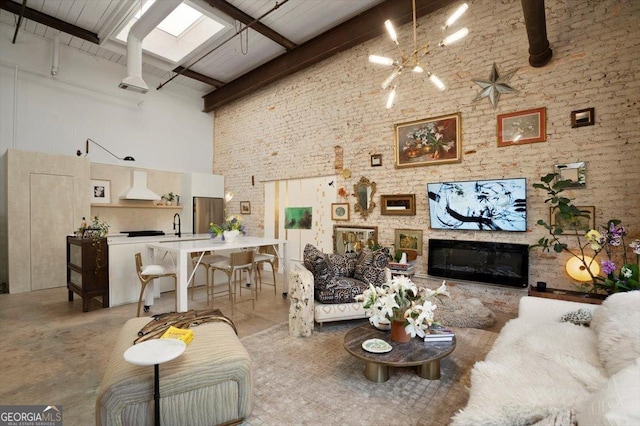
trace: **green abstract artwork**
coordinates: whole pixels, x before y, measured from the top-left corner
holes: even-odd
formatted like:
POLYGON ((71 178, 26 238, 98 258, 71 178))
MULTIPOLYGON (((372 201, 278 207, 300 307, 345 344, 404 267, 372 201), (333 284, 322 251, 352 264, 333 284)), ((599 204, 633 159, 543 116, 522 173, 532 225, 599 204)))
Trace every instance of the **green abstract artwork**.
POLYGON ((285 210, 285 229, 312 229, 312 207, 286 207, 285 210))

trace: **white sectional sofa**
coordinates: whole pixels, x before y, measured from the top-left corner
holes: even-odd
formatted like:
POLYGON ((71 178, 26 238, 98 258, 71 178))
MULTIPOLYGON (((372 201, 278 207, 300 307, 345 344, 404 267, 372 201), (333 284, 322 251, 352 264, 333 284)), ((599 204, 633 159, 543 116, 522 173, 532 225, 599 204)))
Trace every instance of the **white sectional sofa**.
POLYGON ((475 364, 472 370, 470 396, 467 406, 454 416, 452 426, 471 425, 577 425, 581 426, 598 425, 640 425, 640 291, 610 295, 600 306, 534 297, 522 297, 519 306, 519 316, 506 324, 485 360, 475 364), (589 327, 561 321, 562 316, 582 309, 593 314, 589 327))

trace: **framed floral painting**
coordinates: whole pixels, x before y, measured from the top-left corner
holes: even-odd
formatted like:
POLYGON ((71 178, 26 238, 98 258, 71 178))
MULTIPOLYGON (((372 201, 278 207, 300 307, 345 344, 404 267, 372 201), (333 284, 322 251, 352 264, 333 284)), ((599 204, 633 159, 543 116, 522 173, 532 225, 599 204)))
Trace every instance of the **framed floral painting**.
POLYGON ((501 147, 546 141, 546 107, 523 111, 498 115, 497 120, 497 145, 501 147))
POLYGON ((403 123, 394 125, 395 133, 395 168, 400 168, 461 162, 461 113, 403 123))

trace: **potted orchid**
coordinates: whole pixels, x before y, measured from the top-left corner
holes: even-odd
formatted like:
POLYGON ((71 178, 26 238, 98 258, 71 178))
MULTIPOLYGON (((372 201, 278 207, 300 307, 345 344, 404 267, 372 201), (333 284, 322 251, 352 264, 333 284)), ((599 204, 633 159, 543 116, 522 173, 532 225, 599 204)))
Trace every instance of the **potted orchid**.
POLYGON ((225 220, 222 224, 209 223, 209 232, 212 238, 216 238, 217 236, 221 236, 222 241, 232 242, 239 234, 246 235, 245 226, 241 222, 241 217, 234 215, 228 215, 225 220))
POLYGON ((372 285, 360 295, 356 296, 356 300, 362 302, 372 324, 377 327, 387 321, 391 322, 391 339, 400 342, 405 342, 416 336, 423 337, 427 334, 429 328, 434 322, 434 311, 437 307, 434 301, 449 296, 445 282, 436 290, 423 287, 418 288, 407 276, 397 276, 378 287, 372 285))

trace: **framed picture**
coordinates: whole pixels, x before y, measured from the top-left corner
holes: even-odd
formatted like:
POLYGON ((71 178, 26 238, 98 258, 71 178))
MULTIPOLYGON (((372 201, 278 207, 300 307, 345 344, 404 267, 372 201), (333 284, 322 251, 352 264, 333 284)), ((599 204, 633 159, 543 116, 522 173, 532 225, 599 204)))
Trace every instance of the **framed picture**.
POLYGON ((348 203, 332 203, 331 206, 332 210, 331 215, 332 220, 345 221, 349 220, 350 212, 348 203))
POLYGON ((546 141, 546 107, 517 112, 497 115, 497 145, 500 147, 540 142, 546 141))
POLYGON ((251 206, 250 201, 241 201, 240 204, 240 213, 243 214, 251 214, 251 206))
POLYGON ((394 125, 395 133, 395 168, 400 168, 461 162, 461 113, 403 123, 394 125))
POLYGON ((586 187, 586 166, 585 162, 578 162, 574 163, 558 164, 554 166, 554 172, 558 174, 556 180, 568 180, 572 182, 568 187, 575 188, 582 188, 586 187))
POLYGON ((395 229, 395 235, 394 242, 396 252, 401 251, 406 251, 408 250, 415 251, 417 255, 422 255, 422 246, 423 230, 395 229))
POLYGON ((595 111, 593 107, 585 109, 573 111, 571 113, 571 127, 574 128, 586 126, 594 125, 595 121, 595 111))
POLYGON ((312 229, 312 207, 285 207, 285 229, 312 229))
POLYGON ((550 208, 550 225, 555 226, 562 226, 564 233, 575 233, 575 234, 587 232, 588 230, 595 229, 595 206, 576 206, 581 212, 588 215, 589 217, 576 217, 576 223, 572 223, 566 220, 561 217, 559 209, 550 208))
POLYGON ((382 155, 380 154, 373 154, 375 155, 371 155, 371 166, 374 167, 382 166, 382 155))
POLYGON ((110 180, 103 180, 91 179, 91 192, 90 197, 91 203, 96 204, 111 204, 110 189, 110 180))
POLYGON ((416 214, 415 194, 403 194, 399 195, 381 195, 381 215, 406 215, 408 216, 416 214))

